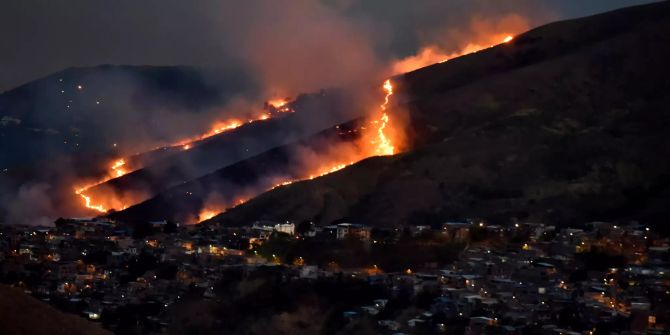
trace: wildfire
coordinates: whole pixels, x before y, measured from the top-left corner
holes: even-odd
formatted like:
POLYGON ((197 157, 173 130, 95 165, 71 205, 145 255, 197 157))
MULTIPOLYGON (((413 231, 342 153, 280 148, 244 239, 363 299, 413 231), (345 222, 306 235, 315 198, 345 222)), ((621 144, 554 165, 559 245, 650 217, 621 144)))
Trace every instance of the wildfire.
MULTIPOLYGON (((113 161, 105 177, 93 183, 88 184, 84 186, 75 188, 75 194, 82 198, 85 207, 99 212, 104 213, 109 210, 103 205, 98 203, 94 203, 94 200, 89 196, 83 193, 87 190, 115 178, 121 177, 125 175, 130 172, 126 167, 126 163, 125 159, 120 159, 113 161)), ((121 206, 125 209, 125 204, 121 206)))
MULTIPOLYGON (((167 147, 177 146, 181 146, 184 150, 188 150, 192 148, 193 143, 216 135, 239 127, 245 123, 238 119, 231 119, 223 122, 219 122, 215 123, 209 131, 200 135, 193 137, 183 139, 178 141, 174 144, 167 147)), ((249 120, 249 124, 250 123, 257 120, 261 120, 261 117, 257 117, 257 118, 249 120)))
MULTIPOLYGON (((176 146, 180 146, 185 150, 191 149, 193 143, 216 135, 228 131, 238 128, 242 125, 269 119, 274 116, 272 112, 265 112, 253 117, 252 117, 245 121, 237 118, 230 119, 222 122, 216 122, 211 129, 207 132, 197 136, 183 139, 172 145, 167 147, 176 146)), ((274 107, 274 112, 281 113, 292 113, 294 110, 287 105, 291 102, 290 98, 286 98, 282 99, 274 99, 266 102, 267 105, 274 107)))
POLYGON ((86 189, 78 189, 74 192, 78 195, 84 200, 85 207, 103 213, 107 212, 107 211, 104 206, 100 205, 96 205, 92 204, 92 202, 91 197, 88 196, 82 193, 86 189))
POLYGON ((288 103, 290 99, 284 98, 286 99, 274 99, 267 102, 270 105, 277 109, 279 109, 283 107, 288 103))
MULTIPOLYGON (((474 53, 488 48, 494 47, 495 45, 484 46, 476 44, 468 44, 465 49, 460 52, 451 54, 444 59, 439 62, 443 63, 451 59, 462 56, 468 54, 474 53)), ((506 35, 502 40, 500 44, 508 43, 508 42, 512 41, 514 37, 511 35, 506 35)))
POLYGON ((400 60, 393 64, 392 72, 395 74, 405 73, 430 65, 437 63, 442 63, 461 56, 473 53, 495 46, 495 44, 508 43, 514 39, 514 35, 504 34, 499 34, 485 40, 487 41, 476 43, 470 43, 457 52, 446 53, 439 47, 434 45, 428 46, 422 49, 415 55, 400 60))
POLYGON ((124 159, 119 159, 112 165, 111 170, 113 171, 113 175, 116 177, 120 177, 128 173, 127 172, 123 167, 126 164, 124 159))
POLYGON ((217 215, 218 211, 209 209, 203 209, 198 215, 198 221, 205 221, 210 219, 217 215))

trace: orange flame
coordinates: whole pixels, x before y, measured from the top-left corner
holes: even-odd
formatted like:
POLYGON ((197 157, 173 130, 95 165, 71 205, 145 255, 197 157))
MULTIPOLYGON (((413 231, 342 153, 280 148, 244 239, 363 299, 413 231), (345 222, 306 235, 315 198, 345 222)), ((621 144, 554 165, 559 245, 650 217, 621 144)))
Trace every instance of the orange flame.
POLYGON ((386 93, 384 100, 384 103, 380 105, 381 112, 382 114, 379 120, 374 123, 379 125, 377 129, 377 140, 372 142, 373 145, 376 145, 375 152, 378 155, 393 155, 395 151, 395 148, 385 130, 389 122, 389 117, 386 111, 389 101, 390 97, 393 93, 393 87, 390 80, 387 79, 383 84, 383 88, 386 93))
POLYGON ((79 189, 74 192, 78 195, 84 200, 85 207, 103 213, 107 212, 107 211, 104 206, 100 205, 96 205, 92 204, 92 202, 91 197, 88 196, 82 193, 85 189, 79 189))
MULTIPOLYGON (((110 169, 106 176, 96 182, 80 187, 75 187, 75 194, 79 196, 83 199, 84 205, 86 208, 94 210, 103 213, 107 212, 109 210, 103 205, 98 203, 94 203, 93 199, 89 196, 83 193, 86 190, 115 178, 121 177, 130 172, 130 171, 125 168, 126 163, 125 159, 119 159, 114 161, 110 167, 110 169)), ((125 208, 125 204, 121 206, 125 208)))
POLYGON ((285 106, 289 101, 289 99, 274 99, 267 102, 267 103, 277 109, 278 109, 285 106))
POLYGON ((115 177, 120 177, 128 173, 127 172, 123 167, 125 164, 125 159, 119 159, 113 164, 111 168, 115 177))
POLYGON ((203 221, 208 220, 216 216, 219 211, 208 209, 203 209, 198 215, 198 219, 199 221, 203 221))

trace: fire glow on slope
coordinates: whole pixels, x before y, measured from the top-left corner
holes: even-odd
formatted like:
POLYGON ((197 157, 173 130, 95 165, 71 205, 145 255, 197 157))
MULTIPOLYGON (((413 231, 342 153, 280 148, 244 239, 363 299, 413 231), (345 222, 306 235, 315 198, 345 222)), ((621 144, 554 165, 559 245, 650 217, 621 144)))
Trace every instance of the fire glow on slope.
POLYGON ((499 34, 491 38, 490 43, 494 43, 486 45, 486 42, 474 43, 469 43, 459 51, 448 53, 445 52, 437 46, 427 46, 420 50, 416 55, 407 57, 398 61, 393 64, 392 69, 392 74, 399 74, 408 72, 427 66, 438 63, 442 63, 455 58, 480 51, 495 46, 495 44, 507 43, 513 40, 513 35, 505 34, 499 34))
MULTIPOLYGON (((126 163, 126 159, 122 158, 113 161, 106 176, 94 182, 79 187, 75 187, 75 194, 79 196, 83 201, 83 205, 87 208, 101 213, 105 213, 112 209, 124 209, 133 203, 126 203, 121 199, 114 195, 107 195, 105 199, 92 199, 91 196, 84 193, 86 190, 127 174, 143 167, 144 166, 134 166, 129 169, 126 163)), ((162 148, 181 147, 182 150, 188 150, 192 148, 196 142, 200 141, 212 136, 235 129, 243 125, 271 118, 277 113, 290 113, 294 110, 286 105, 290 102, 290 98, 284 99, 275 99, 267 102, 267 105, 272 107, 273 113, 269 112, 265 112, 256 117, 251 118, 245 121, 240 119, 232 119, 221 122, 216 122, 213 126, 210 131, 195 137, 183 139, 162 148)))
POLYGON ((387 110, 390 99, 393 94, 393 86, 390 78, 383 83, 382 88, 384 92, 384 101, 379 107, 377 115, 368 122, 368 126, 361 127, 362 136, 346 150, 339 148, 332 148, 332 152, 319 155, 313 160, 320 162, 317 166, 312 166, 306 169, 302 175, 296 178, 279 179, 267 189, 252 190, 237 198, 228 205, 206 204, 196 217, 196 223, 213 218, 212 213, 223 213, 227 208, 240 205, 253 198, 261 193, 304 180, 311 180, 343 169, 361 160, 374 156, 386 156, 396 154, 397 142, 402 140, 396 125, 392 124, 387 110), (347 153, 341 154, 342 150, 347 153))

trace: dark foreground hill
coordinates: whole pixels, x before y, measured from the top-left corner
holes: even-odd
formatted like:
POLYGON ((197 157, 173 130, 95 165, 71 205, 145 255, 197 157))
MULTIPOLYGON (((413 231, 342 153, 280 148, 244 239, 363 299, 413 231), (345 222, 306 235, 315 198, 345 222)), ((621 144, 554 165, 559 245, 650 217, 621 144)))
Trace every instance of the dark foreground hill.
POLYGON ((394 79, 402 107, 410 110, 415 149, 396 156, 372 158, 326 177, 274 189, 211 220, 226 224, 243 224, 260 219, 283 220, 313 220, 324 224, 340 218, 382 226, 431 223, 453 218, 478 217, 498 222, 514 220, 539 220, 552 223, 578 223, 587 220, 638 220, 662 224, 670 213, 670 68, 670 3, 665 2, 624 9, 591 17, 549 24, 516 37, 512 42, 444 63, 425 68, 394 79))
POLYGON ((61 312, 45 303, 34 298, 16 289, 2 285, 0 285, 0 334, 7 335, 98 335, 112 334, 100 327, 77 316, 61 312))

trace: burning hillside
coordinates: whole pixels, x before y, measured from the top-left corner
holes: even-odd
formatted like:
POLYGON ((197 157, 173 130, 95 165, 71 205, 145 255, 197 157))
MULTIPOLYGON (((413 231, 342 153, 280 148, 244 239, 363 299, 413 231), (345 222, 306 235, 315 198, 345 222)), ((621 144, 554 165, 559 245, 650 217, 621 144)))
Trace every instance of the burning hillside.
POLYGON ((480 51, 494 46, 501 43, 507 43, 513 40, 513 35, 502 33, 504 34, 496 34, 488 40, 490 44, 470 43, 465 46, 462 50, 454 52, 445 52, 440 47, 433 45, 422 48, 416 55, 405 58, 398 61, 393 64, 392 72, 395 74, 400 74, 405 73, 427 66, 437 63, 442 63, 455 58, 480 51))
MULTIPOLYGON (((121 196, 115 193, 108 193, 104 195, 94 197, 88 194, 88 190, 142 168, 144 162, 138 159, 132 160, 134 156, 131 157, 114 160, 109 169, 106 175, 97 181, 81 186, 75 188, 75 193, 83 199, 83 205, 87 208, 101 213, 105 213, 111 210, 121 210, 136 203, 146 194, 128 194, 121 196), (126 163, 132 161, 132 166, 126 163)), ((203 141, 209 138, 254 122, 267 120, 281 114, 290 113, 294 111, 287 105, 291 99, 277 99, 266 103, 265 111, 257 116, 245 120, 237 119, 231 119, 221 122, 215 122, 211 130, 195 137, 179 140, 172 144, 166 146, 153 149, 152 151, 174 151, 174 149, 188 150, 198 145, 203 141)))

